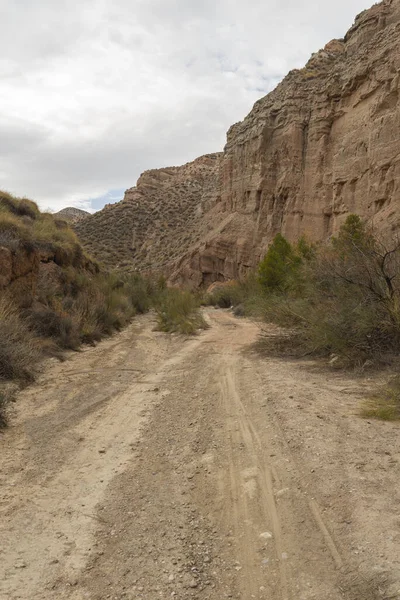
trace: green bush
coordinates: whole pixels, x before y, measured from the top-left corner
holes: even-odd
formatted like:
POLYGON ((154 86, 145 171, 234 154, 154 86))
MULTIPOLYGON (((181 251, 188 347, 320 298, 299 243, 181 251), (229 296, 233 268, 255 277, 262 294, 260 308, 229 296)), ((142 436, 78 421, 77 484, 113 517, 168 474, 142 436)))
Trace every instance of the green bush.
POLYGON ((192 293, 174 288, 169 288, 160 294, 156 306, 158 329, 165 332, 173 332, 191 335, 195 334, 200 329, 205 329, 207 325, 199 309, 199 301, 192 293))
POLYGON ((205 296, 204 304, 215 306, 221 308, 230 308, 239 304, 242 300, 241 285, 237 282, 228 282, 224 284, 217 284, 211 292, 205 296))
POLYGON ((266 255, 259 265, 259 281, 262 287, 268 292, 275 292, 273 291, 283 292, 289 285, 291 279, 299 269, 301 262, 301 258, 295 251, 291 245, 281 234, 277 234, 268 250, 266 255))
MULTIPOLYGON (((263 319, 291 329, 296 346, 301 354, 337 355, 341 360, 338 364, 359 366, 370 360, 377 362, 387 361, 400 351, 400 284, 397 279, 400 268, 400 244, 396 239, 383 241, 356 215, 350 215, 334 239, 319 247, 314 247, 302 239, 295 245, 291 245, 280 235, 276 237, 259 269, 259 289, 252 287, 243 302, 246 314, 262 315, 263 319)), ((283 333, 285 347, 289 346, 288 333, 283 333)))

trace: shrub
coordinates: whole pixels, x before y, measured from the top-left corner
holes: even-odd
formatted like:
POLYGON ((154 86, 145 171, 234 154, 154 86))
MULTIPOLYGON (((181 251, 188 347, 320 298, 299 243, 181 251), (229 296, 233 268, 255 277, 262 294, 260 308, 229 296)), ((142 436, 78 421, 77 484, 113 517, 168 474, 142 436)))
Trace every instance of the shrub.
POLYGON ((400 376, 396 376, 385 386, 381 390, 366 401, 363 406, 361 414, 365 417, 370 418, 376 418, 389 421, 400 420, 400 376))
POLYGON ((149 280, 147 280, 137 275, 129 276, 125 279, 124 288, 131 303, 136 313, 143 314, 149 311, 151 307, 153 298, 159 293, 158 289, 153 287, 149 280))
POLYGON ((173 332, 191 335, 195 334, 200 329, 204 329, 208 326, 199 310, 199 302, 192 293, 174 288, 168 288, 159 297, 157 302, 156 309, 158 324, 158 330, 166 332, 173 332))
MULTIPOLYGON (((296 245, 291 245, 281 236, 276 237, 259 269, 259 289, 253 288, 246 297, 244 304, 246 313, 261 314, 265 320, 295 330, 296 346, 303 354, 336 355, 341 358, 341 364, 360 366, 367 360, 382 361, 390 360, 391 354, 400 352, 400 285, 396 282, 400 269, 400 241, 394 239, 385 243, 356 215, 350 215, 335 238, 323 246, 313 247, 303 239, 296 245)), ((287 333, 282 346, 288 347, 287 333)))
POLYGON ((33 380, 34 376, 36 363, 41 355, 41 346, 38 340, 30 330, 27 324, 21 317, 11 303, 3 298, 0 301, 0 380, 15 380, 28 381, 33 380))
POLYGON ((0 209, 5 209, 11 213, 17 216, 21 217, 26 216, 33 220, 35 220, 40 214, 39 208, 36 203, 32 201, 25 198, 16 198, 6 192, 0 191, 0 209))
POLYGON ((262 287, 268 292, 277 291, 283 291, 288 287, 290 279, 298 270, 301 264, 301 260, 287 240, 279 233, 274 239, 265 257, 261 262, 259 266, 259 281, 262 287))
POLYGON ((32 238, 31 233, 28 226, 23 223, 23 221, 13 214, 5 211, 0 211, 0 232, 2 236, 7 235, 9 241, 17 239, 22 240, 28 240, 32 238))
POLYGON ((230 308, 240 303, 242 296, 241 291, 240 284, 236 282, 230 282, 223 284, 217 284, 211 292, 207 294, 205 300, 205 304, 216 306, 220 308, 230 308))
POLYGON ((46 338, 51 338, 59 347, 67 349, 78 349, 80 342, 80 337, 77 325, 74 321, 72 316, 62 312, 57 311, 45 306, 31 309, 27 314, 31 329, 39 336, 46 338))

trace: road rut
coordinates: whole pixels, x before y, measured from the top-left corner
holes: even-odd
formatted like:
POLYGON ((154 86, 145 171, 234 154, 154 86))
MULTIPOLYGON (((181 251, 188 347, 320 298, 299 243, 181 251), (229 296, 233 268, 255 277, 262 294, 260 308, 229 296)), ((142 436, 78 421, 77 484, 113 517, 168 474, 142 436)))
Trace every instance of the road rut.
POLYGON ((400 448, 396 427, 388 424, 371 425, 354 415, 354 409, 369 382, 319 370, 312 364, 262 358, 250 350, 259 333, 259 325, 245 319, 235 319, 228 311, 206 310, 210 329, 191 339, 154 332, 152 316, 145 316, 116 337, 47 367, 37 383, 20 395, 11 427, 1 438, 0 599, 5 600, 89 599, 150 600, 165 598, 303 600, 372 600, 397 596, 400 548, 396 503, 400 502, 398 484, 400 448), (383 514, 380 527, 373 518, 379 510, 383 514))

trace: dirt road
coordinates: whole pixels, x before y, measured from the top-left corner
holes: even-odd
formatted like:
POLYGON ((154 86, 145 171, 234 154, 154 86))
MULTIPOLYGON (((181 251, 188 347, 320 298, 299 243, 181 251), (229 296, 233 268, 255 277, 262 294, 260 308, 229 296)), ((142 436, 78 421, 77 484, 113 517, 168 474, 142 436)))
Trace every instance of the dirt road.
POLYGON ((235 318, 227 311, 207 310, 211 328, 191 340, 154 332, 151 316, 145 316, 119 335, 47 368, 35 385, 21 393, 11 427, 1 436, 0 527, 0 600, 103 599, 155 600, 160 598, 221 600, 227 598, 246 600, 368 600, 400 598, 400 442, 398 425, 361 420, 356 414, 360 398, 371 382, 325 371, 311 363, 262 358, 249 350, 258 335, 258 324, 235 318))

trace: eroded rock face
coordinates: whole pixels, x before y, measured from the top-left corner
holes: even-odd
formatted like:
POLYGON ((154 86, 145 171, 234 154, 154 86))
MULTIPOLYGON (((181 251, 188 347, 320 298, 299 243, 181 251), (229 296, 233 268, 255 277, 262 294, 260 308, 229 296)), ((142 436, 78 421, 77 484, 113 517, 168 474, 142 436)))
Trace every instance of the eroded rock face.
POLYGON ((311 240, 325 240, 338 229, 349 213, 356 213, 371 220, 377 229, 387 232, 399 229, 400 213, 400 0, 385 0, 358 16, 343 40, 333 40, 313 56, 302 70, 293 70, 274 91, 257 102, 248 116, 229 130, 224 155, 214 155, 213 166, 198 170, 201 161, 210 162, 210 158, 203 157, 184 167, 146 172, 139 180, 137 187, 127 191, 124 202, 104 210, 103 234, 98 235, 93 217, 88 217, 77 228, 83 242, 87 243, 90 228, 89 250, 98 255, 99 240, 109 247, 110 231, 117 231, 125 214, 132 237, 125 259, 139 269, 161 269, 175 282, 198 286, 243 276, 258 263, 276 233, 281 232, 291 241, 304 234, 311 240), (191 177, 195 183, 195 194, 182 184, 191 177), (137 209, 136 217, 131 209, 135 204, 137 209))
POLYGON ((38 275, 40 262, 38 252, 25 248, 23 244, 16 243, 13 249, 8 248, 4 246, 0 246, 0 293, 6 289, 17 304, 28 306, 32 303, 36 288, 37 275, 38 275))
POLYGON ((400 0, 387 0, 360 14, 344 40, 333 40, 311 58, 304 69, 292 71, 273 92, 257 102, 247 118, 229 129, 223 160, 220 205, 213 209, 221 222, 231 217, 223 229, 210 236, 203 245, 178 265, 174 275, 177 281, 189 279, 198 283, 240 276, 259 261, 276 233, 281 232, 290 240, 295 240, 304 234, 312 240, 323 240, 336 232, 349 213, 356 213, 371 220, 378 230, 398 230, 400 217, 400 0))

